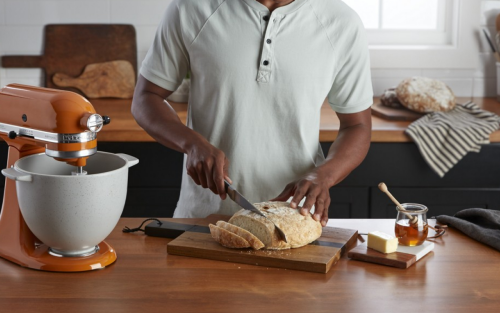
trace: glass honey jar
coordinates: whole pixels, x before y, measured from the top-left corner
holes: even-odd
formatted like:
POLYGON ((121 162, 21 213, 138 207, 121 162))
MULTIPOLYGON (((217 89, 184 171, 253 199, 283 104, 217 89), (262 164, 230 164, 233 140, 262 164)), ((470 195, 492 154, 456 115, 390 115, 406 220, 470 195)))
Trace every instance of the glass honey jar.
POLYGON ((395 227, 395 236, 398 238, 399 244, 407 246, 417 246, 422 244, 426 240, 428 233, 428 227, 426 215, 428 209, 425 205, 413 203, 405 203, 401 204, 404 210, 402 210, 397 206, 396 208, 398 212, 395 227))

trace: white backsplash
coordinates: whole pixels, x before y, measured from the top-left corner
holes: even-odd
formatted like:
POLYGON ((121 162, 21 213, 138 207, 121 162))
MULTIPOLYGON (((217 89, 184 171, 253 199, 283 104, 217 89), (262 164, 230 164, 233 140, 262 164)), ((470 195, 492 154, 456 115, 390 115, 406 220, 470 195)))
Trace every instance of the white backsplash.
MULTIPOLYGON (((153 39, 156 28, 167 6, 172 0, 0 0, 0 55, 40 55, 42 51, 42 45, 43 25, 53 23, 120 23, 133 24, 136 29, 139 66, 142 61, 153 39)), ((449 69, 372 69, 373 86, 375 95, 380 95, 386 89, 396 85, 404 78, 412 76, 423 76, 432 77, 443 81, 450 86, 458 97, 491 97, 496 96, 496 74, 495 59, 483 35, 478 31, 479 50, 478 55, 480 66, 476 69, 465 70, 449 69)), ((38 69, 6 69, 0 67, 0 87, 13 82, 32 85, 42 85, 42 71, 38 69)), ((481 5, 481 25, 489 30, 491 34, 495 33, 495 23, 496 15, 500 13, 500 1, 482 0, 481 5)))

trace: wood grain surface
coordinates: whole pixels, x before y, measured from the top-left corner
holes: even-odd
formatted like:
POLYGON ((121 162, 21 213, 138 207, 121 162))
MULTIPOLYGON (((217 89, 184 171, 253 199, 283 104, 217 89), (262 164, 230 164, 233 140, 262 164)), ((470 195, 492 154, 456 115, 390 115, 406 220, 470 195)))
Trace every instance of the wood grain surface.
POLYGON ((83 73, 77 77, 72 77, 63 73, 55 73, 53 77, 53 82, 59 87, 73 87, 79 89, 87 98, 112 98, 131 99, 133 95, 135 84, 135 73, 132 64, 125 60, 117 60, 108 62, 90 64, 85 67, 83 73))
MULTIPOLYGON (((324 227, 322 235, 318 240, 313 243, 298 249, 275 250, 232 249, 223 247, 213 239, 207 228, 206 233, 187 231, 172 241, 167 244, 167 251, 170 254, 223 261, 256 265, 266 267, 272 267, 322 273, 326 273, 336 264, 340 257, 353 247, 354 247, 357 239, 357 231, 352 229, 328 227, 324 227), (329 242, 333 245, 328 246, 329 242)), ((211 223, 216 225, 216 221, 221 220, 227 221, 230 216, 219 216, 210 215, 202 226, 207 226, 211 223)))
MULTIPOLYGON (((141 233, 121 233, 123 226, 137 227, 143 219, 121 219, 107 240, 117 251, 118 258, 115 264, 103 270, 80 273, 53 273, 28 270, 0 258, 0 312, 70 312, 75 313, 86 312, 148 313, 161 312, 368 312, 497 312, 500 305, 500 252, 479 243, 452 229, 436 241, 434 250, 411 267, 405 270, 342 258, 327 274, 314 273, 170 255, 165 251, 169 239, 148 237, 141 233)), ((360 219, 338 219, 329 221, 329 226, 356 229, 362 234, 375 230, 390 232, 394 225, 394 220, 360 219)))
POLYGON ((416 255, 409 254, 405 253, 395 252, 387 254, 382 253, 368 248, 365 244, 357 246, 348 252, 348 257, 356 260, 376 263, 399 268, 405 269, 413 265, 416 261, 416 255))
MULTIPOLYGON (((52 78, 55 73, 62 73, 74 77, 78 76, 88 64, 105 62, 117 60, 125 60, 131 63, 137 74, 137 49, 135 29, 133 25, 115 24, 52 24, 44 26, 43 55, 39 56, 26 56, 8 55, 2 57, 2 67, 9 68, 28 68, 41 67, 45 73, 45 87, 58 88, 53 82, 52 78)), ((66 89, 82 94, 77 88, 59 88, 66 89)))
POLYGON ((425 115, 420 113, 414 112, 404 107, 398 108, 393 108, 385 106, 379 103, 375 103, 372 107, 372 115, 385 119, 393 121, 414 121, 425 115))
MULTIPOLYGON (((98 141, 139 142, 149 142, 154 141, 135 121, 130 111, 131 104, 131 100, 113 99, 109 100, 99 99, 92 99, 91 101, 98 113, 111 116, 112 123, 104 127, 102 131, 98 133, 98 141)), ((411 138, 404 133, 406 129, 411 122, 407 121, 392 121, 372 116, 372 142, 412 142, 411 138)), ((331 142, 335 140, 339 129, 340 124, 337 116, 325 101, 322 107, 321 114, 319 139, 323 142, 331 142)), ((485 110, 493 112, 500 115, 500 102, 497 102, 496 98, 474 98, 473 101, 485 110)), ((185 124, 187 117, 187 104, 170 102, 170 103, 181 119, 185 124)), ((490 142, 500 142, 500 131, 496 131, 490 135, 490 142)), ((472 99, 469 98, 458 98, 459 103, 464 103, 472 99)), ((373 103, 378 103, 379 99, 375 98, 373 103)))

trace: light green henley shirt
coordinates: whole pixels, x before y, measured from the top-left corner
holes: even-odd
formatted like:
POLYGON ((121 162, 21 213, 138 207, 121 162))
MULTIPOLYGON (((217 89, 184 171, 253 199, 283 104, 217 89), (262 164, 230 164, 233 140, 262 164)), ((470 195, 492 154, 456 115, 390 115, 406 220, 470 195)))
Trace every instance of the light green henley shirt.
MULTIPOLYGON (((256 0, 174 0, 169 6, 159 27, 154 41, 142 65, 140 73, 151 82, 168 90, 176 90, 189 70, 191 74, 191 87, 188 108, 188 126, 205 137, 211 144, 225 152, 230 162, 229 175, 237 189, 252 202, 266 201, 278 195, 287 184, 299 178, 325 160, 319 142, 320 110, 326 97, 332 109, 340 113, 353 113, 363 111, 371 106, 373 96, 370 71, 368 47, 363 26, 357 14, 340 0, 297 0, 272 12, 256 0)), ((185 157, 181 191, 174 217, 204 217, 213 213, 231 215, 240 208, 229 199, 223 201, 209 190, 195 184, 185 170, 185 157)))

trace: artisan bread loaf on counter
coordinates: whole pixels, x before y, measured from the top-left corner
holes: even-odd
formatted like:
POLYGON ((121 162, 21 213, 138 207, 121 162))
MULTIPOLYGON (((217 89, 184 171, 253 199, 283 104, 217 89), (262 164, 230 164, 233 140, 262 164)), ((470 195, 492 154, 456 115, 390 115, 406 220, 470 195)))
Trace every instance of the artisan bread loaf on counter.
POLYGON ((414 77, 402 80, 396 89, 397 98, 401 103, 402 105, 411 110, 422 113, 439 112, 445 112, 454 108, 456 104, 456 99, 451 89, 444 83, 438 80, 424 77, 414 77))
POLYGON ((209 224, 210 232, 213 238, 223 246, 229 248, 246 248, 250 247, 250 243, 246 240, 240 236, 227 230, 212 224, 209 224))
POLYGON ((215 225, 237 235, 248 241, 248 242, 254 250, 258 250, 263 248, 265 246, 264 245, 260 239, 251 233, 244 229, 231 224, 224 221, 218 221, 215 225))
POLYGON ((250 211, 243 209, 234 214, 228 222, 242 228, 259 238, 265 246, 265 249, 270 249, 277 250, 302 247, 312 242, 320 237, 322 232, 322 227, 320 222, 314 220, 310 214, 306 216, 301 215, 298 209, 291 208, 289 203, 285 202, 264 202, 254 204, 254 206, 266 215, 272 222, 259 215, 250 211), (286 234, 288 242, 281 241, 272 221, 286 234))

